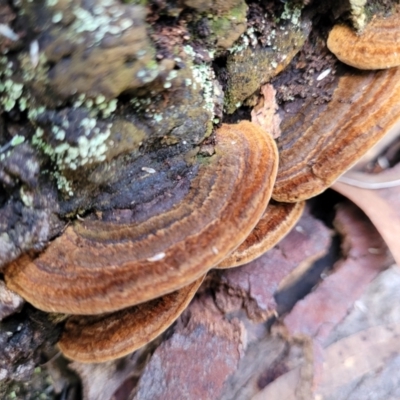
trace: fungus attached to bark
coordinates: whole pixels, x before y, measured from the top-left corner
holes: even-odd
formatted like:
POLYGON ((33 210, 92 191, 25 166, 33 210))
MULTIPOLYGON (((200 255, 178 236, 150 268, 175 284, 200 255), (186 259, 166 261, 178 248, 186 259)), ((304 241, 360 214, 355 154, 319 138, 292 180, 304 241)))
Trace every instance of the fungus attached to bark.
POLYGON ((109 314, 93 316, 71 316, 66 322, 62 336, 58 344, 65 356, 74 360, 87 363, 102 362, 121 357, 145 345, 167 329, 179 316, 185 310, 205 277, 201 277, 189 285, 184 287, 179 290, 142 304, 131 307, 109 314))
POLYGON ((361 69, 384 69, 394 67, 400 65, 400 13, 398 12, 386 18, 381 17, 377 17, 372 20, 361 34, 357 34, 354 30, 345 25, 335 25, 329 35, 327 45, 330 51, 335 54, 339 60, 351 66, 361 69))
POLYGON ((25 254, 5 268, 5 277, 7 285, 36 307, 45 311, 75 314, 95 315, 118 310, 154 299, 184 287, 197 279, 221 261, 246 239, 266 209, 276 177, 278 155, 274 140, 259 127, 247 121, 234 125, 223 125, 216 133, 215 155, 203 161, 187 195, 169 211, 157 215, 137 225, 111 223, 102 221, 78 221, 56 239, 36 258, 25 254))
POLYGON ((400 123, 400 67, 385 70, 370 72, 363 71, 348 73, 340 77, 330 102, 322 106, 314 106, 314 99, 308 100, 296 114, 285 119, 281 125, 282 135, 277 141, 280 157, 279 168, 273 194, 275 200, 285 202, 295 202, 315 196, 325 190, 342 174, 361 158, 371 147, 400 123))
POLYGON ((290 203, 279 203, 272 201, 269 204, 264 214, 254 229, 242 244, 230 255, 218 264, 216 268, 225 268, 236 267, 247 263, 257 258, 270 249, 282 239, 291 229, 296 223, 301 216, 306 202, 290 203))

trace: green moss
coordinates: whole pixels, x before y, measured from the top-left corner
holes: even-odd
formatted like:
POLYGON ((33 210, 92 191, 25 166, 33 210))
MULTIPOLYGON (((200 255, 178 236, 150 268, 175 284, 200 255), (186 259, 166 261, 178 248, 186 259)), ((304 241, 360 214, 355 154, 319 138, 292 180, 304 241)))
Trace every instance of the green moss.
POLYGON ((27 400, 34 400, 38 399, 45 400, 52 400, 58 398, 53 386, 53 382, 46 368, 37 367, 32 371, 32 375, 28 382, 8 381, 2 381, 0 384, 0 398, 6 400, 22 399, 27 400))
MULTIPOLYGON (((124 140, 114 141, 111 137, 111 125, 99 127, 98 120, 101 125, 108 125, 103 121, 112 115, 117 107, 117 98, 108 98, 102 93, 92 94, 80 93, 71 96, 74 109, 84 109, 88 110, 88 116, 80 121, 85 132, 73 143, 67 138, 71 136, 69 130, 69 122, 64 117, 61 125, 55 120, 51 125, 51 129, 45 133, 40 121, 43 115, 63 103, 62 96, 58 96, 51 88, 52 83, 48 75, 48 61, 46 49, 42 49, 37 61, 28 53, 20 53, 17 60, 10 62, 6 56, 0 58, 0 104, 7 113, 16 107, 21 111, 27 110, 27 116, 37 130, 31 140, 32 144, 43 153, 49 156, 53 162, 55 168, 51 173, 56 179, 58 188, 67 195, 73 195, 73 183, 64 175, 64 170, 75 170, 84 166, 102 162, 113 156, 117 156, 119 151, 128 151, 129 146, 138 142, 134 137, 129 145, 129 138, 123 133, 118 136, 124 140), (109 145, 118 142, 118 145, 109 145)), ((158 64, 153 59, 143 58, 144 67, 143 76, 139 79, 148 81, 147 70, 151 71, 152 76, 158 74, 158 64)), ((138 48, 137 58, 144 56, 148 52, 138 48)), ((11 144, 16 146, 23 137, 16 136, 11 144)), ((78 37, 68 37, 73 42, 79 43, 78 37)), ((67 81, 65 87, 70 89, 72 80, 67 81)), ((46 6, 57 7, 57 3, 52 2, 46 6)), ((93 25, 96 21, 93 15, 89 19, 93 25)), ((119 62, 125 63, 125 58, 121 57, 119 62)), ((86 14, 80 9, 82 19, 86 14)), ((62 52, 63 44, 59 42, 60 48, 62 52)), ((90 29, 85 25, 81 30, 90 29)), ((60 33, 63 41, 67 38, 60 33)), ((108 68, 108 63, 101 63, 108 68)), ((145 136, 141 133, 140 140, 145 136)), ((132 81, 132 76, 127 78, 132 81)))
MULTIPOLYGON (((374 16, 379 15, 386 17, 393 14, 393 13, 398 12, 398 2, 383 2, 380 0, 367 0, 365 5, 362 10, 365 12, 367 21, 370 21, 374 16)), ((354 0, 353 1, 357 3, 357 0, 354 0)), ((364 2, 363 0, 359 0, 358 1, 364 2)), ((352 0, 348 0, 351 2, 352 0)))
POLYGON ((203 165, 205 166, 209 165, 213 163, 216 157, 218 157, 218 155, 207 156, 200 154, 196 154, 195 159, 197 164, 203 165))
POLYGON ((246 16, 248 8, 245 2, 243 1, 242 1, 235 7, 231 9, 228 15, 229 18, 231 19, 242 20, 246 20, 246 16))
POLYGON ((187 7, 189 7, 195 10, 199 13, 210 13, 214 15, 218 15, 227 14, 234 8, 238 7, 239 4, 243 3, 243 0, 183 0, 182 3, 187 7))
MULTIPOLYGON (((209 63, 194 63, 196 56, 192 48, 187 48, 187 57, 181 55, 188 67, 178 71, 174 69, 173 63, 158 63, 155 59, 155 49, 147 34, 144 6, 148 1, 105 2, 97 1, 90 7, 77 0, 46 0, 39 7, 27 0, 22 2, 21 10, 31 16, 33 23, 45 20, 38 40, 41 44, 40 53, 33 56, 27 52, 20 54, 16 63, 5 56, 0 59, 0 103, 7 112, 15 108, 25 112, 35 132, 30 139, 32 145, 52 160, 52 167, 49 171, 63 195, 71 196, 79 192, 79 179, 84 169, 88 175, 99 165, 125 153, 134 154, 144 142, 182 143, 189 146, 200 141, 212 131, 214 111, 213 71, 209 63), (117 118, 114 114, 118 105, 117 97, 123 92, 130 93, 145 86, 148 98, 134 98, 131 102, 134 107, 134 115, 122 107, 117 118), (166 108, 165 99, 169 96, 169 88, 175 91, 166 108)), ((223 30, 230 30, 225 24, 224 19, 235 25, 240 18, 245 21, 246 6, 244 0, 236 0, 236 5, 220 22, 223 30)))
POLYGON ((243 1, 227 12, 221 15, 217 14, 212 16, 208 14, 209 26, 211 31, 210 34, 210 40, 216 43, 216 46, 223 49, 227 49, 231 47, 236 40, 245 32, 247 25, 247 21, 246 17, 248 8, 245 2, 243 1))
POLYGON ((270 45, 264 48, 257 46, 257 41, 251 27, 242 37, 240 43, 230 50, 231 54, 228 58, 227 63, 228 80, 225 95, 225 112, 232 113, 265 83, 282 71, 304 44, 309 32, 310 26, 306 23, 297 22, 295 26, 291 18, 289 21, 284 21, 280 23, 279 29, 272 31, 270 39, 270 45))
POLYGON ((148 4, 148 0, 123 0, 123 3, 130 4, 145 6, 148 4))
POLYGON ((131 1, 123 3, 115 0, 108 1, 98 0, 87 3, 76 0, 60 0, 56 2, 47 2, 46 6, 36 7, 29 2, 24 2, 22 9, 35 21, 52 21, 45 24, 39 39, 46 38, 40 42, 46 45, 40 49, 52 66, 51 76, 49 76, 48 87, 56 93, 56 97, 64 101, 80 94, 92 99, 103 96, 109 101, 127 90, 132 90, 154 81, 164 69, 155 61, 155 49, 147 34, 145 1, 131 1))

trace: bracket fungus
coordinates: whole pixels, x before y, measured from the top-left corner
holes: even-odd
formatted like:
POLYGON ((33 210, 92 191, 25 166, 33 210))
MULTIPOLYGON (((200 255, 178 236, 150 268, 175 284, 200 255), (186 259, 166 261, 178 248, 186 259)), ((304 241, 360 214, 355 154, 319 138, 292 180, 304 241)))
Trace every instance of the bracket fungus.
POLYGON ((280 157, 279 169, 272 197, 277 201, 288 202, 295 202, 315 196, 325 190, 341 175, 360 159, 371 147, 400 123, 400 67, 378 71, 350 71, 341 76, 333 93, 333 97, 329 103, 318 107, 313 104, 313 99, 304 103, 302 107, 295 115, 284 120, 281 126, 282 136, 277 140, 280 157))
POLYGON ((65 325, 63 333, 58 345, 65 356, 74 360, 87 363, 102 362, 121 357, 145 345, 167 329, 178 317, 184 310, 192 299, 205 277, 201 277, 189 285, 179 290, 145 303, 131 307, 109 314, 93 316, 70 316, 65 325))
POLYGON ((234 125, 224 125, 216 131, 215 154, 200 166, 198 174, 193 180, 188 194, 171 209, 136 225, 87 220, 79 221, 70 226, 37 257, 25 254, 5 268, 5 277, 7 285, 36 307, 45 311, 84 315, 102 314, 118 310, 151 300, 177 290, 196 280, 221 261, 245 240, 260 219, 269 202, 277 171, 278 155, 274 140, 259 127, 247 121, 234 125))
POLYGON ((291 229, 296 223, 301 216, 305 206, 305 202, 291 203, 279 203, 271 201, 262 217, 254 229, 242 244, 230 255, 217 265, 217 268, 227 268, 239 266, 247 263, 257 258, 270 249, 282 239, 291 229))
POLYGON ((328 38, 327 45, 330 51, 341 61, 346 64, 359 69, 383 69, 400 66, 400 11, 386 18, 382 17, 376 17, 370 22, 362 33, 358 34, 352 29, 346 25, 336 25, 331 31, 328 38))

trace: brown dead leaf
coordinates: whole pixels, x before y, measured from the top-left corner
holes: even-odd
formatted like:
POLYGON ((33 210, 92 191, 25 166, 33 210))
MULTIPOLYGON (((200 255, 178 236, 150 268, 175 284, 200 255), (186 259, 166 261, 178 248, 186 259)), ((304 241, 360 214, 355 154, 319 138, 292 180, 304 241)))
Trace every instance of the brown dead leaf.
MULTIPOLYGON (((387 244, 397 264, 400 265, 400 247, 399 243, 400 237, 400 187, 398 186, 383 189, 371 190, 349 185, 341 182, 337 182, 331 187, 335 190, 345 196, 363 210, 366 215, 368 216, 387 244)), ((391 170, 386 170, 381 173, 371 176, 377 181, 383 179, 391 174, 391 170)))
POLYGON ((266 132, 270 133, 273 137, 275 139, 279 137, 281 133, 280 129, 280 125, 281 119, 277 113, 278 107, 275 96, 276 92, 274 88, 271 84, 266 84, 261 87, 261 96, 257 105, 253 109, 251 113, 251 121, 256 124, 263 128, 266 132))

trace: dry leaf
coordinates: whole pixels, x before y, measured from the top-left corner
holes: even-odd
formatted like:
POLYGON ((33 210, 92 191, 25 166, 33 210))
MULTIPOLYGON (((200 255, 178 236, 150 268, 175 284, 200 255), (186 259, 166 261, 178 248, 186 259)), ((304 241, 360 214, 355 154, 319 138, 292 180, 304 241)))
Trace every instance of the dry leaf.
POLYGON ((263 128, 266 132, 270 133, 273 137, 275 139, 279 137, 281 133, 280 129, 280 125, 281 119, 277 113, 278 107, 275 96, 276 92, 274 88, 271 84, 267 84, 261 87, 261 95, 260 99, 258 103, 253 109, 251 113, 251 121, 256 124, 263 128))
MULTIPOLYGON (((364 213, 368 216, 387 244, 397 264, 400 264, 400 248, 399 244, 400 234, 400 187, 398 186, 383 189, 371 190, 350 185, 339 182, 335 182, 332 188, 348 198, 364 211, 364 213)), ((391 170, 386 170, 379 174, 371 175, 370 179, 374 179, 378 182, 391 174, 391 170)))

